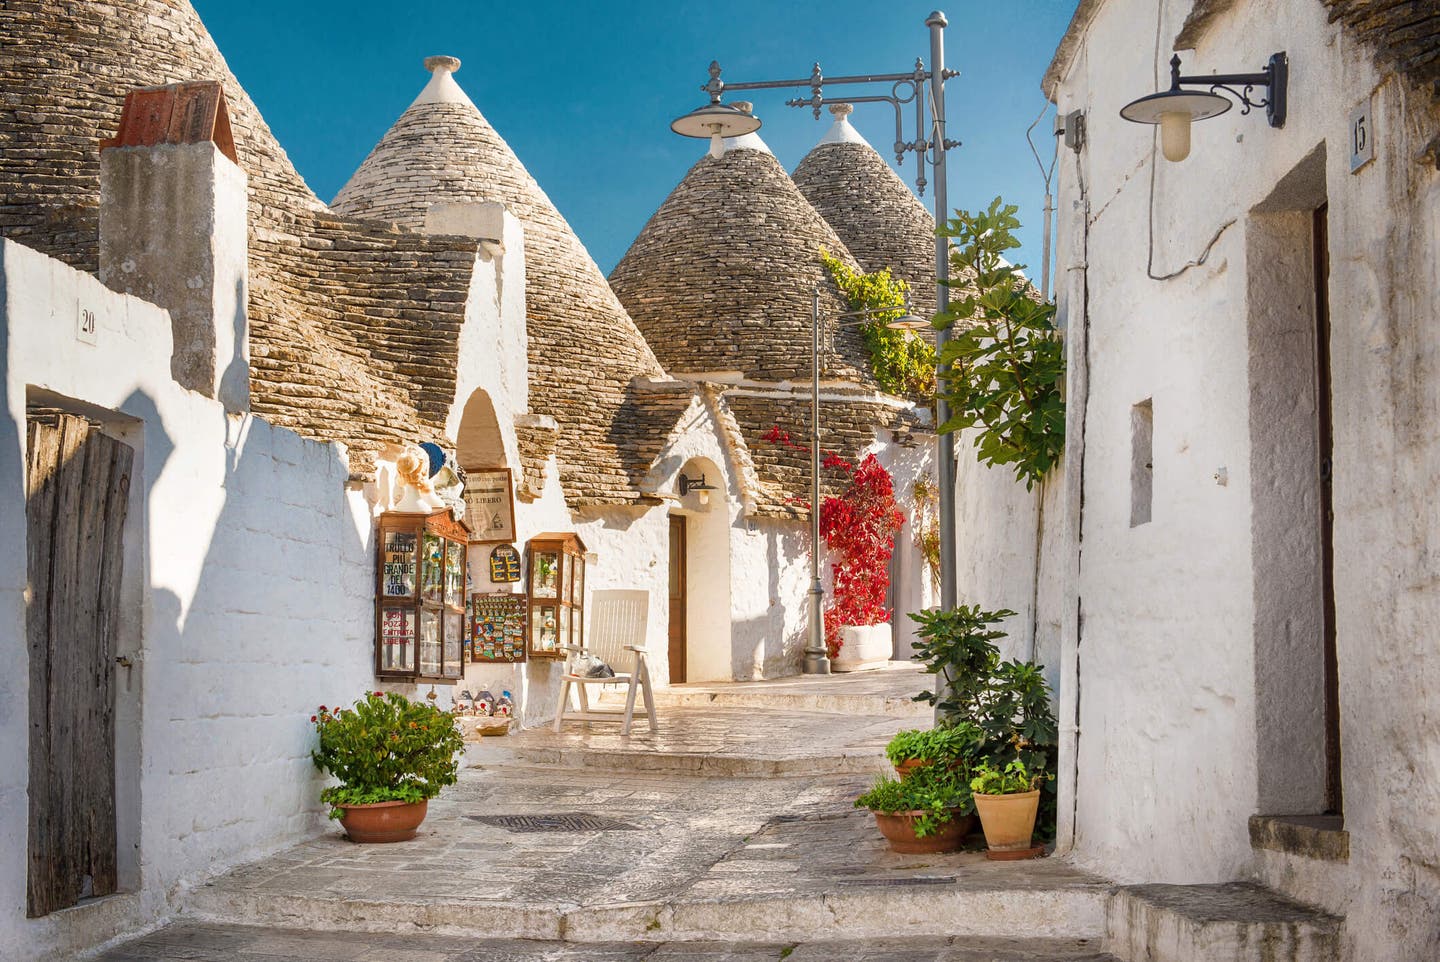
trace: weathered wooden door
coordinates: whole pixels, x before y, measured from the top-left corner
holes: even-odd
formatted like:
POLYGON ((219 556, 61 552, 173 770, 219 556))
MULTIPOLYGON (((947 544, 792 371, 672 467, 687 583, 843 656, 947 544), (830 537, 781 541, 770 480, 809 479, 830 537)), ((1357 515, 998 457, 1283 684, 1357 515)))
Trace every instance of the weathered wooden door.
POLYGON ((38 917, 79 902, 82 898, 112 894, 117 888, 113 691, 120 598, 122 538, 133 452, 127 445, 105 435, 84 419, 61 413, 33 413, 28 422, 27 507, 29 594, 26 623, 30 670, 28 916, 38 917))
POLYGON ((686 682, 686 634, 687 612, 686 569, 686 519, 683 515, 670 516, 669 555, 669 640, 668 659, 670 684, 686 682))

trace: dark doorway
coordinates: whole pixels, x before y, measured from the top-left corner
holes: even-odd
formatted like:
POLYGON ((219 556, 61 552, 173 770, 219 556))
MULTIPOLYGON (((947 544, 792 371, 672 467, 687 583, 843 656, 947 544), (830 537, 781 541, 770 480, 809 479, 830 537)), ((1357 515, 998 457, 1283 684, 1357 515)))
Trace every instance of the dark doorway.
POLYGON ((1326 814, 1342 814, 1341 757, 1338 664, 1335 617, 1333 477, 1333 434, 1329 304, 1328 207, 1327 203, 1314 210, 1312 222, 1312 247, 1314 260, 1317 390, 1318 454, 1323 636, 1325 703, 1325 794, 1326 814))
POLYGON ((687 619, 686 558, 687 554, 686 541, 687 532, 686 519, 683 515, 671 515, 669 520, 669 680, 671 684, 682 683, 687 680, 686 665, 686 629, 687 619))
POLYGON ((38 917, 117 890, 114 687, 122 570, 122 540, 133 456, 130 446, 105 435, 87 419, 51 411, 32 411, 28 420, 27 473, 27 518, 29 597, 26 620, 29 661, 29 820, 27 916, 38 917))

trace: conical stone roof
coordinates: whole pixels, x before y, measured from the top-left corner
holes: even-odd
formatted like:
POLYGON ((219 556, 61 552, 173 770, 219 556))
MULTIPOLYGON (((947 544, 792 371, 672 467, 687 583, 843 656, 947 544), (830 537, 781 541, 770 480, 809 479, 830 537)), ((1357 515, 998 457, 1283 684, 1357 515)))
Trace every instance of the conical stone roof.
POLYGON ((271 422, 313 438, 345 441, 355 476, 371 473, 371 456, 389 442, 441 436, 455 389, 455 356, 478 245, 461 238, 433 238, 334 216, 308 189, 224 60, 193 7, 185 0, 109 0, 105 4, 62 0, 8 0, 0 8, 0 234, 90 272, 98 271, 99 140, 117 133, 125 94, 135 88, 198 80, 219 80, 224 86, 239 163, 249 178, 251 409, 271 422))
POLYGON ((435 203, 502 202, 525 227, 528 354, 531 413, 551 416, 560 424, 555 449, 567 498, 572 504, 621 503, 638 499, 637 483, 646 468, 624 429, 646 393, 635 380, 664 376, 659 362, 577 236, 512 150, 452 78, 460 62, 453 57, 431 57, 425 62, 433 74, 425 89, 393 125, 334 199, 332 209, 351 216, 391 221, 415 229, 423 228, 428 208, 435 203))
POLYGON ((841 238, 865 271, 874 272, 886 268, 909 284, 915 313, 928 318, 936 311, 935 278, 935 223, 932 215, 881 156, 849 123, 850 104, 837 104, 829 107, 836 120, 821 142, 806 155, 792 175, 798 189, 841 238))
POLYGON ((855 262, 843 241, 808 203, 757 135, 731 140, 721 158, 706 156, 696 163, 651 218, 612 273, 609 282, 669 371, 696 374, 739 371, 751 379, 773 382, 810 376, 812 290, 821 285, 824 344, 835 344, 822 362, 830 375, 873 386, 866 350, 855 330, 835 331, 835 317, 846 309, 820 260, 821 248, 853 267, 855 262))

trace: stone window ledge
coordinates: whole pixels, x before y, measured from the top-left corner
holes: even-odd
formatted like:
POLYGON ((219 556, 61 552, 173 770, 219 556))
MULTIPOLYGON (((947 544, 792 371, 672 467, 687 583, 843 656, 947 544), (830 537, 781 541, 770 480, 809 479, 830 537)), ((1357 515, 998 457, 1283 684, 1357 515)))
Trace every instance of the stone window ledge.
POLYGON ((1263 849, 1322 861, 1349 862, 1349 837, 1341 816, 1319 815, 1253 815, 1249 821, 1249 834, 1252 849, 1263 849))

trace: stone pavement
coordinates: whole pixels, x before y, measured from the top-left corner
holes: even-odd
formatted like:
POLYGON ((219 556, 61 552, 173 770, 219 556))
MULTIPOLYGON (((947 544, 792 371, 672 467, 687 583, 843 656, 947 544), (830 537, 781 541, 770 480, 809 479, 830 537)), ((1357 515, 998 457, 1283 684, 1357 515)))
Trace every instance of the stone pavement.
POLYGON ((382 935, 181 923, 102 955, 99 962, 298 962, 692 962, 952 962, 1116 962, 1092 940, 991 940, 948 938, 902 938, 868 941, 685 943, 618 943, 584 944, 464 938, 450 936, 382 935))
POLYGON ((569 724, 561 735, 538 729, 484 741, 455 785, 433 802, 418 839, 397 845, 355 846, 337 830, 234 871, 187 893, 184 922, 104 956, 108 962, 163 958, 287 959, 380 959, 425 962, 459 959, 888 959, 1098 959, 1098 941, 1009 944, 990 941, 1022 933, 1031 939, 1100 939, 1110 884, 1055 860, 991 863, 978 852, 906 857, 887 850, 869 815, 850 804, 884 766, 883 743, 896 730, 925 723, 904 700, 922 675, 895 670, 856 677, 857 701, 891 706, 879 714, 847 709, 843 680, 806 680, 744 694, 725 692, 720 705, 664 704, 660 732, 620 737, 613 726, 569 724), (168 956, 165 940, 197 942, 168 956))

